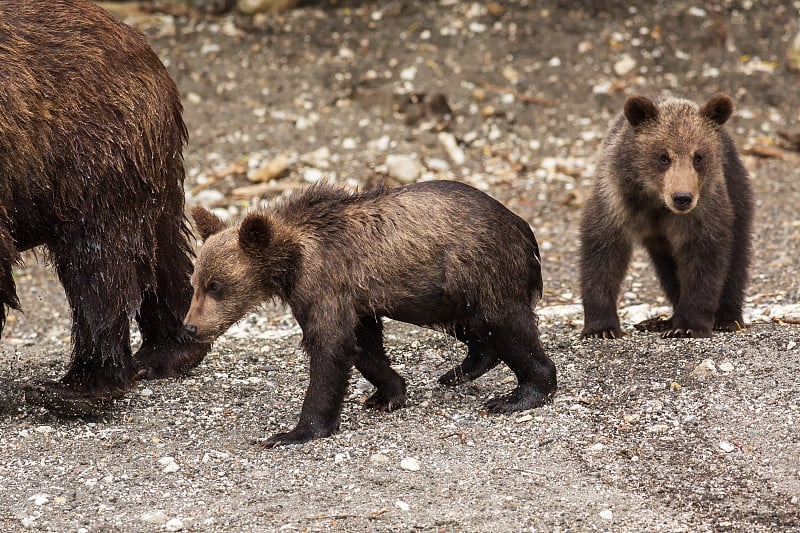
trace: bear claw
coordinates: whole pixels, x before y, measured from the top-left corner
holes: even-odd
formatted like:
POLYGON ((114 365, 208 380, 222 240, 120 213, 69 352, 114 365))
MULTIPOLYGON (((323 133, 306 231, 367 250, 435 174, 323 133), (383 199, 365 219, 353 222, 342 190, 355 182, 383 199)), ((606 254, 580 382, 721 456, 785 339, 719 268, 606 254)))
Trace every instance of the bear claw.
POLYGON ((711 331, 702 329, 682 328, 666 330, 661 336, 663 338, 708 338, 712 336, 711 331))
POLYGON ((379 389, 368 398, 363 404, 364 408, 372 409, 381 412, 392 412, 398 409, 405 407, 406 403, 406 396, 404 393, 392 395, 384 392, 379 389))
POLYGON ((621 338, 628 335, 620 329, 614 328, 607 328, 594 331, 582 332, 581 338, 586 339, 614 339, 621 338))

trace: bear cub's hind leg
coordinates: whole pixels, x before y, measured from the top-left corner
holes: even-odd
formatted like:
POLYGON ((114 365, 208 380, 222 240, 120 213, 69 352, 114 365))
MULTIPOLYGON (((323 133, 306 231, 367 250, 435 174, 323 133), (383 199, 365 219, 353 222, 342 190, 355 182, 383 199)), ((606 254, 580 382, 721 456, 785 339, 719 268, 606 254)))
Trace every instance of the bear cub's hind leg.
POLYGON ((536 325, 536 319, 531 308, 512 311, 501 324, 490 328, 492 335, 485 338, 487 350, 505 362, 516 376, 518 385, 510 394, 488 400, 485 405, 487 410, 494 413, 510 413, 538 407, 550 402, 557 386, 555 365, 546 355, 540 341, 536 325))
POLYGON ((499 364, 500 360, 497 354, 488 351, 486 345, 478 336, 471 333, 465 326, 457 325, 451 334, 458 340, 466 344, 468 349, 468 354, 461 363, 438 378, 440 385, 452 386, 475 380, 499 364))
POLYGON ((382 324, 380 318, 368 317, 363 317, 356 331, 356 350, 355 367, 368 381, 376 387, 376 391, 364 402, 364 407, 383 412, 391 412, 406 405, 406 384, 404 379, 391 368, 390 361, 385 352, 382 340, 382 324))

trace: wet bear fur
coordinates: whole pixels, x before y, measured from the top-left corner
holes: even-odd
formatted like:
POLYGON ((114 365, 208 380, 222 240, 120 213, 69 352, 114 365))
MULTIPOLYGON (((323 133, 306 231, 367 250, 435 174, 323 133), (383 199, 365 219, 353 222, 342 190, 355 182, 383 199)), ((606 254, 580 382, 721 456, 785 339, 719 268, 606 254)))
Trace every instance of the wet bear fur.
POLYGON ((711 337, 712 329, 735 332, 744 326, 742 309, 750 262, 753 209, 753 195, 747 174, 733 141, 723 126, 733 112, 733 101, 726 95, 718 94, 701 107, 685 99, 669 98, 655 102, 643 96, 632 96, 625 101, 624 112, 610 129, 601 149, 594 190, 583 211, 580 229, 581 246, 580 277, 585 319, 583 337, 614 338, 623 334, 617 314, 617 300, 635 243, 641 243, 649 254, 662 287, 674 310, 670 319, 654 318, 637 324, 637 329, 662 332, 662 337, 711 337))
POLYGON ((41 246, 63 285, 72 313, 72 357, 67 373, 58 381, 30 382, 25 393, 28 401, 64 414, 84 415, 104 408, 128 389, 136 376, 151 378, 172 376, 199 363, 209 346, 189 340, 181 324, 191 299, 191 260, 190 233, 183 212, 183 170, 182 149, 186 136, 178 90, 141 33, 120 22, 92 2, 81 0, 42 1, 4 0, 0 4, 0 116, 0 279, 0 326, 5 322, 5 307, 20 309, 12 271, 22 251, 41 246), (135 357, 130 352, 129 321, 136 318, 144 340, 135 357))
POLYGON ((184 324, 199 342, 211 342, 263 301, 276 297, 289 304, 303 332, 302 344, 310 359, 310 382, 296 428, 267 439, 266 446, 299 443, 332 434, 337 428, 352 366, 377 388, 364 406, 388 412, 406 405, 406 381, 392 369, 383 347, 382 317, 443 330, 468 345, 466 360, 439 379, 447 385, 477 378, 503 360, 515 374, 519 384, 509 395, 489 400, 488 410, 503 413, 537 407, 548 401, 556 387, 555 367, 542 350, 533 306, 543 292, 538 246, 529 225, 488 195, 458 182, 441 181, 421 183, 398 188, 381 188, 353 194, 323 183, 259 213, 251 214, 230 228, 211 213, 199 207, 192 212, 204 243, 198 254, 192 281, 195 293, 184 324))

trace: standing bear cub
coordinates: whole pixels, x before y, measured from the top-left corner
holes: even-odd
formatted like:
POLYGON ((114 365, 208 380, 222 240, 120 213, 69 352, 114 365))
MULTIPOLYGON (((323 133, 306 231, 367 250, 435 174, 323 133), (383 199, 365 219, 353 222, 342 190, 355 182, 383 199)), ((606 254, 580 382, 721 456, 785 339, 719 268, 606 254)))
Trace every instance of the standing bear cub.
POLYGON ((318 185, 268 210, 248 215, 238 226, 228 227, 212 213, 198 207, 192 212, 203 242, 192 278, 194 294, 184 327, 199 342, 211 342, 263 301, 276 297, 289 304, 303 332, 302 344, 310 359, 310 382, 295 429, 269 437, 266 446, 300 443, 336 432, 352 366, 377 388, 364 406, 387 412, 405 406, 407 384, 391 367, 382 342, 382 316, 418 325, 439 328, 468 345, 466 360, 439 379, 447 385, 477 378, 503 360, 515 374, 519 385, 508 395, 490 400, 486 405, 491 412, 505 413, 537 407, 548 401, 556 388, 556 369, 541 347, 533 306, 542 293, 541 263, 536 240, 528 224, 488 195, 459 182, 439 181, 351 194, 329 185, 318 185))
POLYGON ((662 287, 673 308, 673 316, 667 319, 653 318, 636 325, 637 329, 662 332, 663 337, 711 337, 712 330, 735 331, 743 327, 742 307, 751 254, 751 232, 753 212, 752 190, 733 141, 722 127, 734 111, 730 96, 714 95, 702 108, 684 99, 670 98, 656 103, 643 96, 632 96, 625 102, 624 113, 611 128, 601 149, 594 190, 584 209, 580 228, 581 248, 580 277, 585 319, 582 337, 615 338, 622 335, 616 307, 619 291, 630 260, 634 242, 641 242, 651 258, 662 287))

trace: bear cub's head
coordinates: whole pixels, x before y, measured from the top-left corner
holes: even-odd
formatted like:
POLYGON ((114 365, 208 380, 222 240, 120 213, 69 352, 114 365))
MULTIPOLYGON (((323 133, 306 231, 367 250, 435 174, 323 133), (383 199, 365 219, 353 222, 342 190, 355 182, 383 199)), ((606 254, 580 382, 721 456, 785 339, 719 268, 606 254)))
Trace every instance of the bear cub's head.
POLYGON ((240 224, 228 227, 219 217, 201 207, 195 207, 192 212, 197 229, 204 242, 198 253, 194 271, 191 278, 193 293, 191 304, 184 321, 185 330, 193 339, 204 342, 211 342, 224 333, 227 329, 265 301, 275 297, 285 298, 291 284, 291 277, 297 266, 298 244, 276 237, 275 225, 267 214, 251 214, 245 217, 240 224))
POLYGON ((624 104, 624 115, 633 133, 633 149, 636 153, 633 159, 633 164, 645 190, 660 197, 668 209, 676 214, 687 214, 695 208, 706 188, 724 184, 722 125, 729 119, 733 111, 733 103, 729 95, 717 94, 701 107, 688 100, 672 98, 656 103, 644 96, 638 95, 629 97, 624 104))

